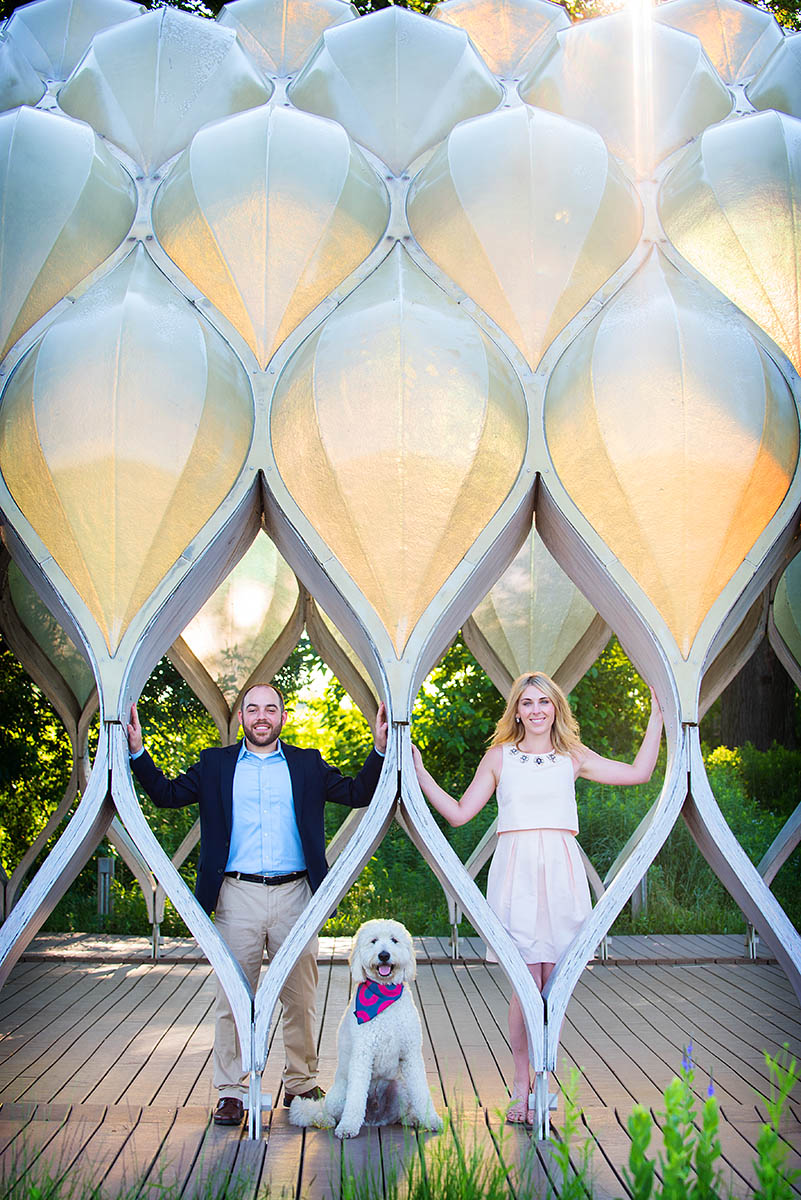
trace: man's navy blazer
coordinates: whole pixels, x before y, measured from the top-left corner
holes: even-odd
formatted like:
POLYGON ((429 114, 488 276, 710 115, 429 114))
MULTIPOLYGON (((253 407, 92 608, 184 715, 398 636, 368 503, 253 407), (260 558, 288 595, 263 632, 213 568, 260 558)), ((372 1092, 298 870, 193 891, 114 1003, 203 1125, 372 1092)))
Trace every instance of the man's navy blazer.
MULTIPOLYGON (((154 763, 147 751, 131 762, 133 772, 155 805, 161 808, 175 808, 198 803, 201 828, 201 838, 195 895, 206 912, 210 914, 215 907, 228 859, 232 826, 233 788, 234 772, 241 745, 239 741, 230 747, 204 749, 197 764, 173 780, 168 779, 154 763)), ((329 801, 356 808, 368 806, 380 776, 383 758, 373 749, 355 778, 347 777, 325 761, 316 749, 299 748, 281 741, 291 780, 294 809, 312 892, 318 888, 328 870, 325 853, 324 804, 329 801)))

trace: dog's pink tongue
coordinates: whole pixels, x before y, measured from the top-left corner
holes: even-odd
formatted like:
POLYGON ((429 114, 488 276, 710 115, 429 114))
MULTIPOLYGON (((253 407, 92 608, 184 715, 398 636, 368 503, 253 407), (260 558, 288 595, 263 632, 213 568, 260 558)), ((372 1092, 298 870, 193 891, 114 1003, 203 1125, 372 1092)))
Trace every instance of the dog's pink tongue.
POLYGON ((382 964, 378 966, 378 973, 383 977, 387 976, 391 973, 392 969, 391 965, 386 964, 382 964))

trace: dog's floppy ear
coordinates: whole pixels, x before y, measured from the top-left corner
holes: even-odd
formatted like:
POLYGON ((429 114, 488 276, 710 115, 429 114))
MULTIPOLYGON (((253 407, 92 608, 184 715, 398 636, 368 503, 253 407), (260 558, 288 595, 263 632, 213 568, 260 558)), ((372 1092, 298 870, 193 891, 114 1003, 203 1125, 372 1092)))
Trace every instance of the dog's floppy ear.
POLYGON ((366 978, 362 952, 364 940, 360 929, 357 933, 352 945, 349 961, 351 976, 354 982, 359 983, 363 982, 366 978))
POLYGON ((402 941, 406 951, 407 958, 404 965, 403 976, 403 982, 410 983, 414 981, 416 977, 416 959, 413 942, 411 936, 406 928, 401 925, 402 933, 402 941))

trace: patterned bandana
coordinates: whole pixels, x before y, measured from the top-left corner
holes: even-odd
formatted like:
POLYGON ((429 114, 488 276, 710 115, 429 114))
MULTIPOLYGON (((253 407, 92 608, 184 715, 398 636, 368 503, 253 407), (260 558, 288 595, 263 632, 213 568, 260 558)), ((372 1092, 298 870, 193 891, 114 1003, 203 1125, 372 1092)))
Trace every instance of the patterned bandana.
POLYGON ((403 991, 403 984, 387 985, 369 980, 358 985, 356 993, 354 1013, 359 1024, 368 1022, 400 998, 403 991))

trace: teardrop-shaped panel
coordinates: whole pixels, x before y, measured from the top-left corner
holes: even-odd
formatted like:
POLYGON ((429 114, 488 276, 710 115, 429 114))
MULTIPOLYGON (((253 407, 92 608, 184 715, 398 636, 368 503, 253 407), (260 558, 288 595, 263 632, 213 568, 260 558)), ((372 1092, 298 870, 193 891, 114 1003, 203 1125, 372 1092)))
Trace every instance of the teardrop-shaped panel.
POLYGON ((463 31, 392 6, 325 32, 319 46, 288 92, 296 107, 338 120, 355 140, 381 157, 398 174, 424 151, 443 139, 458 121, 495 109, 503 93, 463 31))
POLYGON ((775 625, 785 645, 801 669, 801 555, 796 555, 784 572, 777 585, 773 601, 772 612, 775 625))
POLYGON ((472 619, 513 679, 533 668, 553 676, 585 634, 597 615, 593 607, 565 574, 533 530, 510 565, 474 612, 472 619))
POLYGON ((46 79, 63 80, 71 73, 88 48, 95 34, 114 25, 135 19, 146 10, 142 6, 127 0, 36 0, 16 8, 9 19, 7 32, 36 70, 46 79))
POLYGON ((399 656, 419 617, 503 501, 519 473, 526 445, 527 423, 523 392, 507 361, 473 321, 398 248, 324 322, 289 361, 275 392, 271 420, 271 436, 277 464, 288 490, 383 621, 399 656))
POLYGON ((527 103, 554 111, 596 127, 612 152, 641 174, 646 173, 664 158, 709 125, 724 118, 733 106, 729 92, 705 55, 697 38, 652 21, 641 27, 632 14, 624 12, 580 22, 558 35, 543 61, 521 84, 520 94, 527 103))
POLYGON ((0 110, 5 111, 24 104, 35 106, 45 93, 46 87, 16 43, 5 33, 0 36, 0 110))
POLYGON ((307 314, 370 253, 386 228, 389 208, 385 187, 339 125, 285 108, 261 108, 215 124, 197 134, 187 152, 176 162, 154 205, 154 228, 167 253, 238 329, 264 367, 278 345, 307 314))
POLYGON ((195 132, 205 123, 267 102, 273 87, 264 81, 237 43, 235 31, 164 6, 132 22, 97 35, 86 56, 58 96, 62 110, 86 122, 124 150, 148 172, 188 145, 195 132))
POLYGON ((688 280, 654 251, 645 265, 578 337, 557 363, 546 394, 545 423, 548 445, 557 470, 572 499, 662 615, 685 659, 706 613, 781 503, 796 467, 800 438, 793 396, 776 365, 713 289, 688 280))
POLYGON ((234 29, 240 43, 254 62, 267 74, 285 76, 292 74, 302 66, 325 29, 353 20, 359 15, 357 10, 345 0, 233 0, 220 9, 218 20, 220 24, 234 29))
POLYGON ((755 115, 706 131, 697 144, 690 148, 662 185, 659 204, 664 228, 680 253, 763 328, 801 371, 801 308, 799 301, 801 275, 801 122, 774 112, 755 115))
POLYGON ((87 125, 26 107, 0 117, 0 192, 4 196, 0 225, 0 358, 29 327, 121 244, 136 213, 136 197, 132 181, 87 125))
POLYGON ((261 532, 247 552, 182 633, 183 639, 217 684, 230 706, 234 704, 241 689, 286 625, 297 603, 298 587, 295 575, 280 555, 274 543, 261 532))
POLYGON ((80 708, 84 707, 95 685, 94 676, 86 660, 16 565, 12 561, 8 568, 8 587, 15 610, 22 623, 44 653, 48 660, 68 685, 80 708))
POLYGON ((0 467, 13 498, 89 608, 113 653, 133 615, 222 501, 239 474, 252 438, 253 405, 249 382, 239 361, 153 264, 141 246, 52 325, 11 376, 0 411, 0 467))
POLYGON ((757 110, 776 109, 801 119, 801 33, 785 37, 771 56, 758 76, 746 90, 747 97, 757 110))
POLYGON ((541 110, 520 107, 478 118, 457 127, 415 179, 407 206, 411 228, 422 248, 509 334, 533 366, 559 331, 632 252, 640 236, 643 216, 638 198, 595 131, 541 110))
POLYGON ((557 32, 570 27, 570 20, 564 7, 549 0, 444 0, 434 6, 431 16, 460 28, 466 32, 493 73, 502 77, 520 76, 532 70, 540 60, 557 32))
POLYGON ((697 36, 713 66, 728 84, 750 78, 762 68, 773 51, 783 40, 782 30, 773 15, 741 0, 670 0, 654 8, 654 18, 661 23, 697 36))

